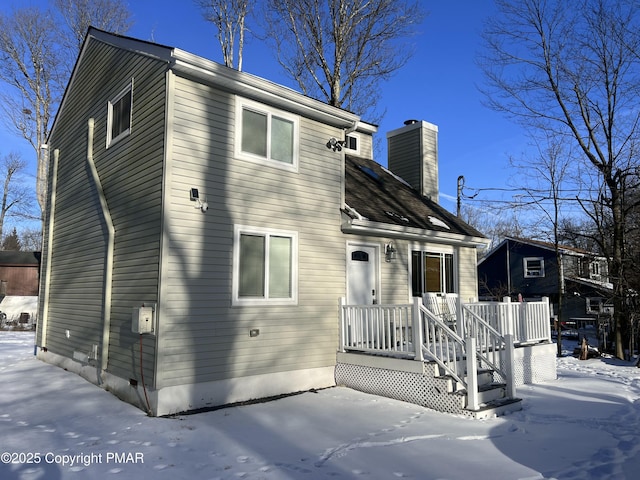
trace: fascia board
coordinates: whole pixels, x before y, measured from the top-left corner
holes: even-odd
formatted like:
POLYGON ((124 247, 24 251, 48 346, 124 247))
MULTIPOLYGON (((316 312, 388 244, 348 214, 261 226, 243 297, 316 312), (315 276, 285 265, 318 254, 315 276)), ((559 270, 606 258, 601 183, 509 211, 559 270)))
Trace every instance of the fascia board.
POLYGON ((294 112, 329 125, 341 128, 346 128, 361 120, 359 116, 303 95, 294 90, 245 72, 241 72, 182 50, 174 48, 171 68, 178 74, 189 76, 210 85, 218 87, 230 92, 253 99, 285 111, 294 112))
POLYGON ((486 238, 422 229, 357 219, 351 219, 342 225, 342 232, 348 233, 377 236, 388 236, 392 237, 430 242, 442 243, 476 247, 480 246, 485 247, 489 245, 490 240, 486 238))

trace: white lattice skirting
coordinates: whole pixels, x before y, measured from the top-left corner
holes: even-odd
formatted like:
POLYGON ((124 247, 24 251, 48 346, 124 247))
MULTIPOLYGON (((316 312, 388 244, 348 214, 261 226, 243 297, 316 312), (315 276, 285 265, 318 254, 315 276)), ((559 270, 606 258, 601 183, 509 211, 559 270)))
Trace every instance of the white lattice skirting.
POLYGON ((432 364, 422 364, 423 371, 416 371, 415 362, 406 359, 406 369, 401 365, 399 360, 394 360, 395 364, 393 369, 364 365, 360 363, 367 363, 365 356, 356 355, 361 359, 357 359, 346 353, 344 363, 338 363, 335 370, 336 384, 348 387, 363 392, 395 399, 419 405, 439 411, 448 413, 469 415, 471 413, 464 409, 466 397, 448 392, 448 380, 440 378, 435 378, 432 364))
POLYGON ((556 345, 552 343, 546 343, 516 348, 514 352, 514 365, 516 382, 516 386, 520 386, 526 384, 534 384, 557 380, 556 359, 556 345))
MULTIPOLYGON (((447 379, 437 378, 435 372, 436 364, 422 363, 409 360, 402 360, 357 354, 339 353, 335 373, 336 384, 345 386, 363 392, 395 399, 419 405, 442 412, 472 416, 474 414, 464 408, 466 400, 463 395, 452 393, 447 379)), ((514 367, 517 386, 551 381, 557 378, 556 368, 555 345, 550 343, 516 348, 514 354, 514 367)))

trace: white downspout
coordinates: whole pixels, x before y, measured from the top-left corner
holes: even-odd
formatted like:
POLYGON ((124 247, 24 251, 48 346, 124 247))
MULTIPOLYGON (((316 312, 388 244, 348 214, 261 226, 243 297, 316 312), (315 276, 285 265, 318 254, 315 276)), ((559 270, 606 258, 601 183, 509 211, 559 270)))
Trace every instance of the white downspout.
POLYGON ((40 345, 41 348, 46 348, 47 344, 47 330, 49 303, 51 266, 53 235, 55 220, 55 211, 57 187, 58 162, 59 158, 59 149, 55 149, 52 170, 51 193, 49 201, 49 216, 47 242, 46 261, 46 266, 44 276, 44 291, 42 309, 42 315, 40 323, 40 327, 42 331, 40 345))
POLYGON ((108 232, 107 252, 106 253, 104 279, 103 308, 103 328, 100 365, 101 375, 106 371, 108 360, 110 328, 112 287, 113 265, 115 230, 98 173, 94 162, 93 155, 94 118, 88 119, 87 159, 92 175, 92 179, 98 194, 101 209, 108 232))

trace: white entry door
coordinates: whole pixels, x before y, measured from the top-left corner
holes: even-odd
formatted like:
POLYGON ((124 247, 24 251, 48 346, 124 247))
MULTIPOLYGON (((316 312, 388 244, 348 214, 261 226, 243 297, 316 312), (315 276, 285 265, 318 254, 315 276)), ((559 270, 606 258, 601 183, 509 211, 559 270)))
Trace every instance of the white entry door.
POLYGON ((359 245, 348 245, 347 252, 347 304, 352 305, 369 305, 377 303, 378 296, 377 287, 377 248, 373 246, 359 245))

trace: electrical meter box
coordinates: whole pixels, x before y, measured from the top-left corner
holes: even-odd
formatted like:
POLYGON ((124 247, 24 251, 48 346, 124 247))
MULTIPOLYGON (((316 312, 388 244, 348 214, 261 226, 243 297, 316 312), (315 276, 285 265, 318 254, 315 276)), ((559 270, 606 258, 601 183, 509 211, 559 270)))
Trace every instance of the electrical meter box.
POLYGON ((150 334, 154 333, 155 308, 151 306, 141 306, 139 307, 134 307, 132 314, 132 332, 142 334, 150 334))

